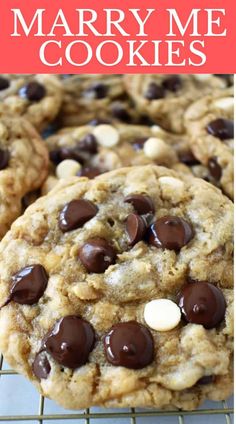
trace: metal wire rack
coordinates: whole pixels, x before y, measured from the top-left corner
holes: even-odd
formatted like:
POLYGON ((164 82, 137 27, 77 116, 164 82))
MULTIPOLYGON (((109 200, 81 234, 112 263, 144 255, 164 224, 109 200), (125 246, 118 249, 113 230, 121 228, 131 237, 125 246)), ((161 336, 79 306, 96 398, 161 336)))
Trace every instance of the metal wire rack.
MULTIPOLYGON (((9 422, 28 422, 41 424, 52 423, 62 423, 65 421, 69 423, 77 422, 85 424, 95 424, 99 422, 106 424, 107 423, 118 423, 117 419, 119 420, 119 424, 140 424, 147 423, 164 424, 166 417, 173 417, 173 423, 180 424, 189 424, 189 417, 199 417, 199 422, 204 423, 205 424, 205 420, 209 418, 209 415, 213 415, 221 417, 220 423, 225 424, 232 424, 232 418, 233 408, 229 407, 226 401, 217 404, 218 407, 213 409, 202 409, 191 411, 183 411, 179 412, 175 411, 171 411, 147 410, 143 411, 132 408, 127 411, 104 412, 103 408, 99 412, 87 409, 88 410, 71 413, 58 409, 59 412, 53 413, 48 413, 45 409, 46 399, 40 395, 36 402, 35 413, 24 413, 5 415, 0 415, 0 422, 8 423, 9 422)), ((12 376, 17 376, 16 372, 4 366, 4 363, 2 355, 0 355, 0 375, 1 379, 12 376)), ((3 397, 0 385, 0 405, 3 397)), ((11 388, 15 390, 17 384, 13 383, 11 388)), ((22 388, 21 396, 24 392, 24 389, 22 388)), ((32 406, 28 409, 32 410, 32 406)), ((9 406, 7 412, 9 412, 9 406)), ((11 410, 14 406, 13 404, 11 410)))

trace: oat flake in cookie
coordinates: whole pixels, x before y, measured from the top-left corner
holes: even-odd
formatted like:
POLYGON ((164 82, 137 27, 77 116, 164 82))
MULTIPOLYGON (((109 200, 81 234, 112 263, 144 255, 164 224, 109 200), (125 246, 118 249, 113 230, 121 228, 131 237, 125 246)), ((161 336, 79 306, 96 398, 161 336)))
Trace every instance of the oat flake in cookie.
POLYGON ((0 101, 4 106, 5 111, 12 113, 16 115, 25 117, 40 131, 46 128, 55 118, 59 111, 62 100, 62 86, 57 76, 46 74, 22 74, 0 74, 0 101))
MULTIPOLYGON (((47 175, 48 169, 48 152, 44 142, 29 122, 22 118, 1 117, 0 120, 0 209, 0 238, 2 238, 8 230, 13 222, 21 213, 22 207, 21 202, 24 196, 31 191, 36 190, 41 186, 47 175)), ((37 221, 37 216, 34 217, 37 221)))
POLYGON ((79 409, 96 405, 108 407, 177 407, 189 410, 195 408, 205 399, 221 400, 228 397, 232 390, 231 364, 233 347, 232 230, 233 209, 231 201, 212 185, 200 179, 190 177, 186 179, 176 172, 160 167, 148 165, 143 167, 124 168, 93 178, 72 178, 62 182, 46 196, 35 202, 14 224, 0 244, 0 253, 3 266, 0 270, 0 297, 2 301, 0 312, 0 349, 11 366, 34 382, 40 392, 67 408, 79 409), (170 309, 167 316, 165 304, 170 309))
POLYGON ((227 90, 223 90, 221 94, 212 94, 202 98, 190 106, 185 115, 185 123, 189 136, 189 141, 191 149, 195 156, 203 165, 208 167, 209 172, 215 184, 219 186, 226 195, 232 198, 234 190, 233 181, 234 176, 233 161, 234 139, 234 105, 233 88, 228 88, 227 90))
POLYGON ((138 113, 146 113, 156 123, 161 125, 168 130, 178 133, 184 133, 184 126, 183 115, 187 107, 194 101, 204 95, 222 90, 228 86, 228 81, 224 78, 212 74, 180 75, 151 74, 133 75, 129 74, 124 77, 127 90, 130 96, 133 100, 138 113))

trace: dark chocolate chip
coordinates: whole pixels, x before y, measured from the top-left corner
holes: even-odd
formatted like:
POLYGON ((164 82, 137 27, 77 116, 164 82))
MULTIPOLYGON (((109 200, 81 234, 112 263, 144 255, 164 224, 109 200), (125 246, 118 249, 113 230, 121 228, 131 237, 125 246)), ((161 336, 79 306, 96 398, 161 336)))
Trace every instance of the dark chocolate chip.
POLYGON ((157 83, 151 82, 148 86, 146 92, 144 93, 144 97, 149 100, 154 100, 161 99, 165 97, 165 91, 163 87, 156 84, 157 83))
POLYGON ((88 167, 82 167, 79 171, 77 175, 78 176, 82 176, 86 177, 90 179, 92 179, 101 174, 102 172, 99 168, 95 167, 91 167, 87 166, 88 167))
POLYGON ((132 247, 134 245, 143 239, 145 235, 147 228, 146 223, 143 217, 133 213, 127 217, 126 224, 126 230, 128 234, 129 238, 129 243, 132 247))
POLYGON ((25 97, 26 98, 30 101, 39 101, 46 96, 46 91, 45 87, 41 84, 37 82, 30 82, 30 83, 20 89, 19 93, 21 97, 25 97))
POLYGON ((144 144, 147 140, 149 138, 138 138, 134 140, 132 144, 133 149, 137 151, 140 150, 142 150, 144 146, 144 144))
POLYGON ((129 112, 128 112, 122 104, 116 103, 113 106, 112 104, 112 109, 111 107, 113 117, 114 117, 123 122, 127 123, 131 123, 132 119, 129 112))
POLYGON ((181 76, 176 75, 172 75, 167 77, 163 80, 162 85, 164 88, 164 89, 169 91, 176 92, 182 87, 182 81, 180 77, 181 76))
POLYGON ((78 145, 77 146, 71 147, 62 147, 60 150, 60 155, 61 161, 68 159, 72 159, 82 164, 87 161, 89 157, 88 153, 81 151, 81 150, 78 145))
POLYGON ((46 355, 45 352, 42 351, 37 354, 34 360, 32 367, 34 373, 37 378, 42 379, 46 379, 50 373, 51 369, 51 367, 46 355))
POLYGON ((91 97, 98 99, 102 99, 106 97, 108 93, 108 86, 102 83, 93 83, 84 93, 85 97, 91 97))
POLYGON ((208 164, 208 168, 210 173, 215 180, 218 181, 221 179, 222 173, 222 169, 220 165, 218 164, 217 159, 218 158, 214 157, 210 159, 209 158, 208 164))
POLYGON ((138 117, 138 122, 136 122, 140 125, 152 126, 156 124, 149 116, 145 115, 140 115, 139 119, 138 117))
POLYGON ((186 151, 182 152, 179 152, 178 156, 181 163, 183 163, 187 165, 188 166, 192 166, 199 165, 200 163, 195 157, 191 151, 186 151))
POLYGON ((10 84, 9 80, 4 77, 0 77, 0 91, 9 88, 10 84))
POLYGON ((10 158, 10 154, 8 150, 6 150, 0 149, 0 170, 2 170, 6 168, 8 166, 10 158))
POLYGON ((35 264, 23 268, 15 274, 12 278, 12 285, 10 290, 10 294, 7 300, 4 305, 8 304, 11 301, 21 304, 34 305, 42 297, 47 286, 48 280, 48 276, 44 267, 39 264, 35 264))
POLYGON ((91 201, 83 199, 73 200, 64 206, 64 207, 60 213, 59 220, 59 228, 64 232, 70 231, 81 227, 88 221, 94 217, 98 213, 98 208, 91 201))
POLYGON ((135 321, 130 321, 117 324, 113 326, 104 338, 105 355, 109 363, 116 366, 121 366, 132 369, 141 369, 151 364, 154 358, 154 344, 151 332, 144 326, 135 321))
POLYGON ((234 124, 233 120, 223 119, 224 118, 220 118, 215 120, 214 120, 209 123, 206 128, 207 132, 215 137, 220 138, 218 139, 223 140, 232 139, 234 136, 234 124))
POLYGON ((204 325, 203 326, 207 329, 213 328, 220 324, 224 318, 225 314, 226 304, 224 296, 221 290, 213 284, 205 282, 196 282, 194 283, 190 283, 184 286, 181 290, 179 296, 179 306, 181 310, 183 316, 187 322, 204 325))
POLYGON ((61 149, 57 148, 59 149, 57 149, 50 151, 49 155, 51 162, 53 162, 54 165, 58 165, 62 160, 61 155, 61 149))
POLYGON ((193 238, 194 234, 193 229, 190 223, 183 219, 175 216, 164 216, 151 225, 150 230, 148 241, 152 245, 166 249, 178 251, 184 246, 193 238))
POLYGON ((210 376, 205 376, 199 379, 196 384, 203 385, 205 385, 210 384, 214 382, 216 377, 213 375, 208 375, 210 376))
POLYGON ((92 134, 87 134, 86 136, 82 138, 78 144, 78 148, 83 151, 87 152, 91 154, 96 154, 98 150, 98 146, 97 141, 94 135, 92 134))
POLYGON ((93 238, 95 239, 90 239, 80 248, 79 253, 79 258, 84 266, 87 270, 89 272, 99 273, 103 273, 110 265, 115 263, 116 256, 116 252, 114 248, 104 239, 100 238, 93 238))
POLYGON ((132 194, 130 195, 128 195, 124 200, 125 202, 130 203, 131 203, 135 211, 140 215, 151 213, 153 214, 155 211, 154 205, 152 199, 148 195, 132 194))
POLYGON ((46 350, 54 359, 59 364, 72 369, 78 368, 83 365, 88 361, 89 355, 94 346, 95 340, 95 333, 93 328, 90 323, 77 316, 71 315, 72 316, 67 316, 58 320, 53 327, 45 337, 43 342, 43 346, 46 350))

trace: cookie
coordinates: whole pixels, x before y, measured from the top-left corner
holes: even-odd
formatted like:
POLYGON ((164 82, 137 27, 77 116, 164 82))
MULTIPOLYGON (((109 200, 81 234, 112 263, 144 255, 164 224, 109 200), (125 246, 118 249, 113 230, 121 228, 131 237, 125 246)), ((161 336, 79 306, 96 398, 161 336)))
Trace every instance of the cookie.
POLYGON ((105 407, 156 407, 193 409, 206 399, 222 400, 232 392, 232 378, 231 374, 232 354, 233 285, 232 254, 233 209, 231 201, 212 185, 200 179, 183 177, 179 174, 166 168, 148 165, 143 167, 123 168, 100 176, 92 180, 72 178, 62 182, 46 196, 35 202, 14 224, 0 244, 2 266, 0 270, 0 297, 2 301, 0 312, 0 349, 10 365, 33 381, 42 394, 51 398, 66 408, 79 409, 97 405, 105 407))
POLYGON ((40 187, 47 175, 48 169, 48 151, 43 141, 29 122, 22 118, 17 118, 5 117, 0 119, 0 196, 1 200, 0 213, 0 237, 2 238, 10 227, 13 221, 20 215, 22 207, 21 202, 23 197, 27 193, 40 187))
POLYGON ((108 123, 115 122, 132 123, 149 125, 153 122, 147 116, 137 114, 132 101, 126 92, 123 80, 123 75, 101 75, 103 74, 91 75, 88 74, 84 75, 65 75, 61 77, 65 93, 63 98, 63 102, 60 114, 58 120, 59 127, 76 126, 91 123, 95 125, 98 123, 108 123))
POLYGON ((59 111, 62 100, 62 86, 59 80, 56 76, 44 74, 31 74, 27 75, 11 74, 0 74, 0 101, 9 114, 9 112, 26 118, 40 131, 47 127, 55 118, 59 111))
POLYGON ((228 86, 228 81, 224 78, 209 74, 184 75, 146 74, 141 75, 137 74, 125 75, 124 79, 128 93, 133 100, 139 113, 147 113, 155 123, 162 126, 168 130, 178 133, 183 133, 185 129, 184 127, 183 116, 186 109, 193 101, 201 97, 214 91, 220 90, 228 86))
POLYGON ((233 166, 234 122, 234 104, 233 89, 228 89, 220 94, 212 94, 202 98, 190 106, 185 115, 185 124, 189 133, 189 140, 192 151, 194 155, 203 165, 208 167, 210 173, 215 182, 223 191, 227 195, 232 199, 234 190, 233 183, 234 171, 233 166))
POLYGON ((185 174, 193 174, 199 177, 208 179, 209 175, 208 169, 202 165, 193 155, 189 148, 188 141, 188 137, 181 135, 181 136, 169 133, 158 126, 151 127, 121 124, 103 124, 95 126, 83 126, 72 128, 64 128, 45 140, 50 152, 51 164, 51 173, 43 188, 43 194, 47 193, 57 182, 59 179, 77 175, 92 178, 101 173, 126 166, 144 165, 153 163, 166 166, 177 170, 185 174))

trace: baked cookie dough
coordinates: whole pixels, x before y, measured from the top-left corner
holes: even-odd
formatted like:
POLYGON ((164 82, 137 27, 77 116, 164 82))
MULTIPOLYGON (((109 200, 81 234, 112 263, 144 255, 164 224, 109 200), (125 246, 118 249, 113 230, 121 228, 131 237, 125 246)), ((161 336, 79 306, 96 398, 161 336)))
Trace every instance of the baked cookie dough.
POLYGON ((188 140, 188 136, 172 134, 164 130, 158 126, 151 127, 121 124, 101 124, 96 126, 89 125, 72 128, 64 128, 45 140, 50 153, 51 163, 51 173, 44 185, 43 192, 45 194, 57 183, 58 179, 67 178, 71 176, 85 176, 92 178, 101 173, 126 166, 144 165, 153 163, 175 169, 182 173, 191 175, 193 174, 204 179, 211 180, 210 174, 207 168, 202 165, 193 155, 189 147, 188 140))
POLYGON ((0 297, 2 301, 0 312, 0 348, 6 360, 12 367, 32 380, 43 395, 50 397, 66 408, 78 409, 98 405, 105 407, 156 407, 193 409, 206 399, 221 400, 229 396, 233 388, 231 371, 233 344, 233 287, 232 257, 233 203, 211 184, 196 178, 184 178, 179 174, 165 168, 147 165, 142 167, 124 168, 100 176, 94 179, 76 178, 62 182, 46 196, 35 202, 14 224, 0 244, 0 257, 3 265, 0 270, 0 297))
POLYGON ((205 97, 192 104, 187 111, 185 115, 185 122, 189 135, 189 141, 193 154, 203 165, 208 167, 210 173, 215 182, 223 191, 227 195, 233 199, 234 186, 233 182, 234 174, 234 162, 233 158, 234 142, 234 104, 233 89, 228 89, 220 94, 212 94, 205 97))
POLYGON ((127 93, 124 84, 124 76, 115 74, 111 75, 104 75, 100 74, 92 75, 87 74, 85 75, 65 75, 61 76, 64 92, 63 102, 60 114, 58 120, 59 127, 75 126, 98 122, 103 123, 118 122, 149 125, 153 123, 147 115, 143 114, 138 114, 131 99, 127 93))
POLYGON ((47 175, 48 169, 48 151, 43 141, 31 124, 23 118, 2 117, 0 120, 0 237, 2 238, 10 227, 12 223, 21 213, 22 208, 21 203, 23 196, 27 193, 40 187, 47 175))
POLYGON ((26 118, 40 131, 47 127, 49 123, 53 121, 57 115, 62 101, 62 86, 57 76, 46 74, 31 74, 27 75, 11 74, 0 74, 0 104, 2 103, 7 110, 9 112, 26 118))
POLYGON ((178 133, 185 133, 183 116, 186 109, 191 103, 202 96, 222 89, 228 86, 229 82, 224 78, 215 75, 209 74, 181 75, 151 74, 129 74, 124 77, 127 90, 130 96, 133 100, 136 108, 139 113, 145 113, 149 115, 152 120, 156 123, 171 131, 178 133))

